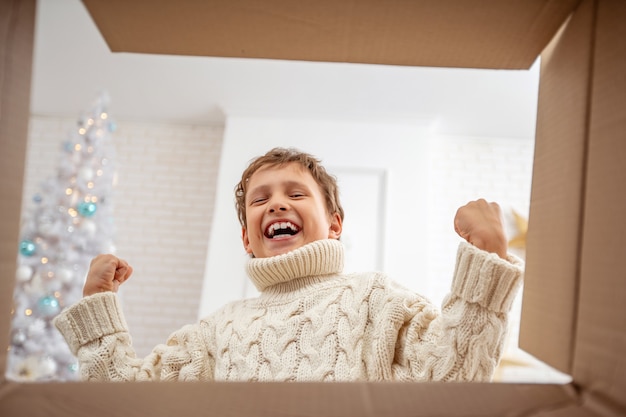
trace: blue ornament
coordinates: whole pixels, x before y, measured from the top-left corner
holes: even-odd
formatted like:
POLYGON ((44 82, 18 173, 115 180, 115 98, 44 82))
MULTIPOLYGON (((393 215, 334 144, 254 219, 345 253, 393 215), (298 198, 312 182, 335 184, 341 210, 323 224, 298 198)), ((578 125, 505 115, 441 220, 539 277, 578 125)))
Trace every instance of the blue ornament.
POLYGON ((38 193, 33 196, 33 202, 38 203, 40 203, 42 200, 42 196, 38 193))
POLYGON ((95 214, 97 210, 97 206, 95 203, 91 202, 82 202, 77 205, 77 210, 80 215, 84 217, 91 217, 95 214))
POLYGON ((21 244, 20 245, 19 250, 22 255, 27 256, 32 256, 36 251, 36 244, 33 242, 29 240, 24 240, 19 243, 21 244))
POLYGON ((69 141, 65 141, 63 144, 63 150, 68 153, 72 153, 74 149, 74 145, 73 143, 69 141))
POLYGON ((111 121, 108 125, 108 130, 113 133, 114 132, 115 132, 117 128, 117 124, 115 122, 111 121))
POLYGON ((37 303, 37 309, 39 313, 43 316, 47 317, 51 317, 57 315, 60 311, 60 304, 58 300, 53 296, 46 296, 39 299, 37 303))

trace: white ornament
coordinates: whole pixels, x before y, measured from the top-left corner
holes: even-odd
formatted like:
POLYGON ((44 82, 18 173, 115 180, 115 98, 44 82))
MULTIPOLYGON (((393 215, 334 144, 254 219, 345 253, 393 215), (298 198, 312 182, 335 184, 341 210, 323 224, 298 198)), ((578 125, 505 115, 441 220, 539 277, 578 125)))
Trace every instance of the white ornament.
POLYGON ((49 377, 55 374, 57 370, 57 364, 53 358, 49 357, 42 357, 39 362, 39 368, 38 372, 41 377, 49 377))
POLYGON ((42 277, 39 273, 35 273, 29 282, 24 285, 24 292, 29 295, 37 295, 43 292, 44 289, 42 277))
POLYGON ((84 167, 79 170, 79 177, 84 181, 90 181, 92 180, 94 176, 94 170, 88 167, 84 167))
POLYGON ((43 319, 37 318, 30 325, 27 330, 28 330, 28 334, 30 338, 35 339, 42 337, 44 335, 46 328, 46 323, 43 319))
POLYGON ((29 266, 27 265, 22 265, 17 268, 16 273, 16 280, 19 282, 25 282, 31 279, 33 273, 33 269, 29 266))
POLYGON ((22 346, 26 340, 27 338, 26 334, 23 331, 19 330, 13 334, 12 339, 11 339, 13 344, 17 346, 22 346))
POLYGON ((81 225, 81 229, 85 230, 86 233, 91 237, 95 236, 97 230, 97 226, 96 223, 90 220, 83 220, 81 225))
POLYGON ((61 269, 57 270, 56 275, 61 282, 66 283, 70 283, 74 277, 74 273, 70 269, 64 268, 59 268, 61 269))

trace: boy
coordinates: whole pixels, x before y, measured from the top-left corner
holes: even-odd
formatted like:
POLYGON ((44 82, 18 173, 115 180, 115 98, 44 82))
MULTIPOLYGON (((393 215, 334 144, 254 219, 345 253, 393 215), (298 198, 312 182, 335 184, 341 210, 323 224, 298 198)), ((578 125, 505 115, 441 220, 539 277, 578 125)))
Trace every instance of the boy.
POLYGON ((242 229, 243 246, 250 255, 246 271, 260 293, 259 297, 230 303, 196 324, 186 326, 172 334, 165 345, 157 345, 146 358, 137 358, 132 348, 125 320, 115 294, 119 286, 131 276, 132 266, 112 255, 101 255, 93 259, 85 284, 83 300, 62 312, 54 321, 80 362, 81 379, 95 380, 344 381, 489 381, 501 356, 507 325, 507 315, 522 279, 522 266, 519 260, 507 254, 507 243, 498 206, 480 199, 460 208, 455 218, 455 231, 467 241, 460 244, 451 292, 445 299, 441 313, 427 300, 395 283, 382 273, 342 274, 344 249, 340 239, 344 214, 339 200, 336 182, 313 156, 292 149, 276 148, 251 162, 236 188, 236 206, 242 229))

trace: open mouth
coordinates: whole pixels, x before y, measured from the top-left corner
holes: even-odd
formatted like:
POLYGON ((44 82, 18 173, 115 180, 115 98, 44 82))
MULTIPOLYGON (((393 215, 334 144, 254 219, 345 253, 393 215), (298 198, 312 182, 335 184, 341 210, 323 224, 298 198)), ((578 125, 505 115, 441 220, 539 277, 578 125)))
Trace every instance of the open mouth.
POLYGON ((272 239, 281 237, 292 236, 296 234, 301 230, 299 226, 287 221, 283 222, 276 222, 269 225, 266 229, 264 234, 266 238, 272 239))

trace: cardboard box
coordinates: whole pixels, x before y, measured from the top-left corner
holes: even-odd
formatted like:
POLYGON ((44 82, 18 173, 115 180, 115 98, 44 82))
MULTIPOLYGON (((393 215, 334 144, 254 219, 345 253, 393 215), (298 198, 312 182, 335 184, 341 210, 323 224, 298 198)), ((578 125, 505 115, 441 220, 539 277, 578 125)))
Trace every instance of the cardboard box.
MULTIPOLYGON (((222 415, 427 416, 613 416, 626 415, 626 276, 620 263, 626 254, 626 30, 626 2, 618 0, 522 0, 518 1, 442 0, 320 0, 315 3, 289 0, 154 1, 85 0, 86 6, 113 51, 355 62, 379 64, 502 68, 528 68, 540 53, 542 58, 534 168, 520 343, 522 348, 574 378, 567 385, 439 383, 265 384, 239 383, 142 383, 128 384, 78 383, 18 384, 2 380, 0 386, 0 416, 142 415, 157 416, 208 414, 222 415)), ((8 346, 9 319, 18 236, 20 190, 13 181, 23 168, 28 115, 28 95, 14 96, 29 79, 30 60, 13 52, 19 47, 32 52, 34 1, 14 1, 0 5, 0 43, 3 47, 0 92, 0 113, 3 211, 0 220, 2 238, 0 300, 4 307, 0 330, 0 344, 8 346)), ((0 372, 4 375, 6 354, 0 358, 0 372)))
POLYGON ((248 0, 168 1, 138 2, 85 0, 85 4, 112 52, 128 52, 254 58, 424 66, 525 69, 530 67, 579 0, 541 1, 528 2, 523 0, 508 1, 492 0, 473 1, 453 0, 439 1, 318 0, 314 2, 275 0, 256 2, 248 0))

